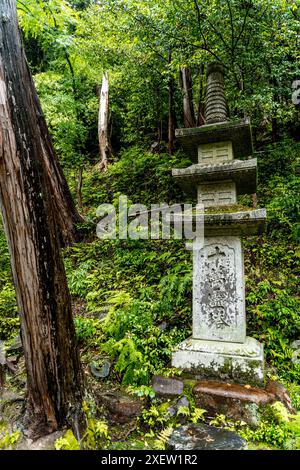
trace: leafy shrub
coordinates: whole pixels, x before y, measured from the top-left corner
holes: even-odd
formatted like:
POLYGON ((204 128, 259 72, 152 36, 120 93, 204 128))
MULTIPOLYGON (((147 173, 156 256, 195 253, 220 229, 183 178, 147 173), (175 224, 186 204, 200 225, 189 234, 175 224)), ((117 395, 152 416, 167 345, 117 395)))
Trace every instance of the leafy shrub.
POLYGON ((87 317, 79 316, 78 316, 74 318, 76 333, 79 342, 86 342, 91 339, 95 337, 95 335, 101 333, 100 322, 99 320, 87 317))
POLYGON ((11 283, 6 283, 0 291, 0 339, 5 340, 9 339, 18 334, 19 327, 20 323, 19 320, 14 287, 11 283))
POLYGON ((109 166, 107 173, 104 174, 97 171, 92 171, 84 176, 83 196, 86 206, 97 206, 103 203, 112 203, 118 194, 127 195, 133 204, 136 203, 144 204, 148 206, 152 203, 167 202, 179 202, 186 201, 186 197, 177 186, 174 181, 171 174, 171 169, 180 166, 188 166, 189 161, 179 153, 175 156, 171 157, 167 154, 152 154, 139 147, 131 147, 121 153, 119 160, 109 166))

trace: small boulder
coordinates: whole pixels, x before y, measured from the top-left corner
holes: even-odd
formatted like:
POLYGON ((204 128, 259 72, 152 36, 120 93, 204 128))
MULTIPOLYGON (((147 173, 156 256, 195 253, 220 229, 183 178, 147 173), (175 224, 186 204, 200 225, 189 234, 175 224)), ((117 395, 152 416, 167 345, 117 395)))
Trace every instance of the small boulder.
POLYGON ((56 440, 62 437, 64 433, 61 431, 57 431, 53 433, 42 437, 36 440, 34 440, 24 437, 20 440, 17 446, 17 450, 30 450, 34 451, 39 450, 55 450, 55 444, 56 440))
POLYGON ((176 403, 177 410, 178 409, 181 407, 185 407, 188 408, 190 406, 189 399, 185 395, 181 397, 176 403))
POLYGON ((129 395, 119 392, 111 392, 98 397, 101 404, 105 406, 109 412, 111 420, 120 424, 128 422, 133 418, 137 417, 141 414, 142 408, 142 402, 138 399, 129 395))
POLYGON ((152 387, 153 389, 156 393, 158 395, 171 397, 172 396, 181 395, 183 391, 184 385, 184 384, 181 380, 174 378, 169 378, 161 376, 154 376, 152 380, 152 387))
POLYGON ((181 426, 174 430, 169 440, 168 445, 168 449, 179 451, 184 450, 188 451, 201 450, 245 450, 247 447, 246 441, 234 432, 218 428, 204 424, 191 424, 187 425, 181 426))

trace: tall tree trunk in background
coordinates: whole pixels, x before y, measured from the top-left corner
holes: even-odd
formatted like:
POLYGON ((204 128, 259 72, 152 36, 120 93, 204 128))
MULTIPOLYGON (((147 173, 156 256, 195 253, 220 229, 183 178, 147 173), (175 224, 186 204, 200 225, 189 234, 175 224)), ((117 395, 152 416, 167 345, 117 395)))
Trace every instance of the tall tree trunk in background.
POLYGON ((109 116, 109 84, 108 73, 104 73, 102 79, 102 85, 100 93, 99 104, 98 134, 100 155, 101 159, 100 164, 100 170, 106 170, 108 165, 109 158, 112 153, 109 136, 108 126, 109 116))
POLYGON ((77 197, 77 201, 78 207, 82 209, 83 205, 82 200, 82 192, 83 174, 83 168, 82 166, 79 170, 78 175, 76 191, 77 197))
POLYGON ((186 128, 195 127, 196 125, 195 113, 194 108, 193 99, 192 80, 192 76, 190 67, 185 67, 181 69, 181 81, 183 93, 183 105, 184 121, 184 125, 186 128))
POLYGON ((197 120, 196 124, 198 127, 204 125, 205 123, 205 104, 204 83, 204 64, 201 64, 200 69, 200 81, 199 98, 197 116, 197 120))
MULTIPOLYGON (((176 124, 175 108, 174 95, 174 79, 172 75, 170 75, 168 85, 169 108, 168 121, 168 151, 169 155, 173 155, 174 153, 175 128, 176 124)), ((168 60, 169 65, 171 64, 172 58, 172 54, 170 50, 168 60)))
POLYGON ((59 242, 59 228, 56 199, 45 163, 46 139, 42 132, 41 120, 37 112, 37 103, 18 28, 15 0, 1 0, 0 9, 0 200, 5 230, 9 246, 13 274, 21 323, 21 332, 27 375, 27 406, 24 423, 29 427, 31 436, 36 437, 52 432, 66 424, 71 425, 75 431, 81 421, 81 406, 83 391, 83 380, 72 317, 71 304, 59 242))

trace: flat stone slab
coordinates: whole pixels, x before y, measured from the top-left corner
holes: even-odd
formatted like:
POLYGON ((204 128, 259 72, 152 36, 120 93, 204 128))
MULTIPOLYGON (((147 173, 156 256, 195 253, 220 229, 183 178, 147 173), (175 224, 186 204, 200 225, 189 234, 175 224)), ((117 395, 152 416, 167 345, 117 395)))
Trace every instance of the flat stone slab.
POLYGON ((196 163, 198 162, 198 145, 204 144, 231 141, 233 145, 233 149, 235 158, 242 158, 251 156, 253 152, 253 147, 251 129, 250 124, 244 121, 240 121, 236 122, 227 122, 210 124, 199 127, 177 129, 175 132, 176 138, 192 161, 196 163))
POLYGON ((171 220, 179 222, 180 221, 191 224, 197 222, 204 224, 204 233, 205 237, 232 236, 248 236, 259 235, 265 232, 266 228, 266 209, 262 208, 263 209, 258 209, 239 212, 217 213, 210 213, 186 214, 177 214, 171 215, 171 220))
POLYGON ((230 180, 236 183, 237 194, 252 194, 256 192, 257 176, 257 159, 255 158, 245 160, 234 160, 218 164, 205 165, 201 164, 195 164, 183 169, 172 169, 172 175, 183 189, 187 193, 194 193, 197 189, 197 185, 204 183, 224 181, 230 180))
POLYGON ((251 211, 246 211, 233 213, 211 214, 205 214, 204 219, 204 233, 206 237, 213 236, 243 236, 259 235, 265 232, 266 226, 266 209, 258 209, 251 211))
POLYGON ((276 382, 269 381, 265 388, 259 388, 246 385, 233 384, 224 382, 208 380, 204 380, 199 382, 194 386, 193 391, 197 406, 206 410, 208 416, 215 416, 221 414, 227 415, 225 416, 236 421, 243 421, 250 425, 255 426, 259 425, 261 418, 264 414, 266 405, 271 404, 277 401, 281 401, 285 405, 289 412, 294 412, 290 402, 290 398, 285 388, 276 382))
POLYGON ((218 428, 204 424, 191 424, 178 427, 173 432, 169 440, 168 448, 172 450, 244 450, 247 448, 247 444, 244 439, 234 432, 218 428))
POLYGON ((152 383, 152 387, 153 389, 158 395, 167 396, 181 395, 183 391, 184 385, 182 381, 178 379, 173 378, 169 378, 161 376, 153 376, 152 383))
POLYGON ((264 405, 273 401, 274 401, 274 396, 268 393, 263 389, 247 385, 243 385, 227 383, 215 381, 205 380, 207 381, 201 381, 196 384, 192 392, 198 397, 205 395, 209 395, 218 399, 223 400, 229 399, 237 400, 245 402, 254 403, 258 405, 264 405))
POLYGON ((188 339, 178 345, 172 355, 172 366, 189 373, 199 380, 205 378, 230 381, 242 384, 246 384, 256 386, 264 386, 264 368, 263 345, 253 338, 247 337, 245 343, 232 343, 221 341, 210 341, 191 338, 188 339))

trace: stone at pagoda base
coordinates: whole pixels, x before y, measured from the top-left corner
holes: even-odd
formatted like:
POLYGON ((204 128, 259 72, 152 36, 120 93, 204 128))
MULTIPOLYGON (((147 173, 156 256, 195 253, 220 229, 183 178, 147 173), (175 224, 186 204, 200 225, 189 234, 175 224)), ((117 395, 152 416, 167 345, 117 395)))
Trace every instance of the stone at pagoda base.
POLYGON ((172 358, 172 366, 190 374, 197 380, 204 378, 223 380, 236 383, 253 385, 254 386, 263 387, 265 382, 264 373, 264 364, 263 345, 253 338, 247 337, 245 343, 235 343, 216 341, 212 341, 190 338, 179 344, 173 353, 172 358))

